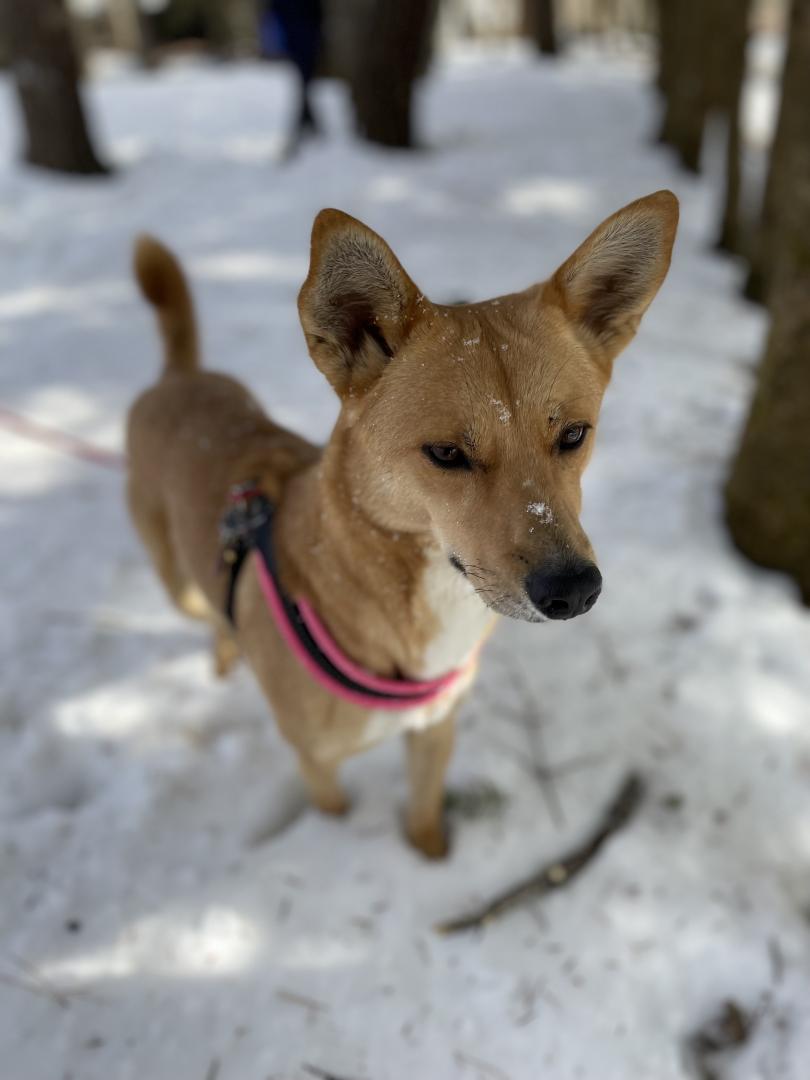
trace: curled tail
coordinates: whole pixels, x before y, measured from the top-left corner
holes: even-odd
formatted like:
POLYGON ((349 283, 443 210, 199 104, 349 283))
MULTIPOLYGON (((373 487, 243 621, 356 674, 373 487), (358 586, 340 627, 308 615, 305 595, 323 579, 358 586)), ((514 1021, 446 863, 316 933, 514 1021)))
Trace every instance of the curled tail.
POLYGON ((141 235, 136 242, 134 256, 135 275, 145 298, 156 310, 164 343, 166 372, 193 372, 199 365, 198 335, 192 297, 183 271, 178 260, 169 249, 149 235, 141 235))

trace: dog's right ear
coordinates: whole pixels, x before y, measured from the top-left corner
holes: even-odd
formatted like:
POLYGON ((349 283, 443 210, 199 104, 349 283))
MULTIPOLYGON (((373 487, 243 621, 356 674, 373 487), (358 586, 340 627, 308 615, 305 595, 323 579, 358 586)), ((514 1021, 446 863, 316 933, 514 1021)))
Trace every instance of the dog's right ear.
POLYGON ((299 314, 310 353, 315 363, 341 397, 365 391, 377 378, 408 336, 416 315, 418 290, 383 239, 361 222, 338 210, 326 209, 317 215, 313 226, 309 274, 298 297, 299 314))

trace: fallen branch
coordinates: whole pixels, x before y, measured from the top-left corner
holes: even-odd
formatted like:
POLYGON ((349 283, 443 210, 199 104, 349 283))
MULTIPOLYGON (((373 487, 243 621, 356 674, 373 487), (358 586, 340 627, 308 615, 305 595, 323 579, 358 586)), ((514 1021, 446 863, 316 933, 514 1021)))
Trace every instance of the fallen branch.
POLYGON ((641 779, 632 773, 625 780, 616 796, 607 809, 598 827, 584 844, 570 853, 542 868, 539 872, 508 890, 476 912, 440 923, 435 928, 440 934, 451 934, 483 926, 524 901, 538 899, 550 892, 565 886, 589 864, 609 838, 626 826, 640 804, 644 791, 641 779))
POLYGON ((69 1008, 70 1001, 67 993, 59 989, 46 984, 40 983, 26 977, 3 973, 0 973, 0 983, 50 1000, 61 1008, 69 1008))
POLYGON ((61 987, 37 971, 35 967, 23 958, 9 953, 5 960, 17 967, 18 973, 0 971, 0 983, 49 999, 61 1008, 68 1008, 73 999, 82 999, 102 1000, 96 995, 92 994, 90 990, 79 987, 61 987))
POLYGON ((278 999, 294 1005, 299 1006, 311 1012, 316 1013, 329 1011, 327 1005, 310 997, 283 989, 278 989, 275 994, 278 999))
POLYGON ((480 1059, 467 1054, 457 1049, 454 1053, 454 1057, 457 1063, 462 1066, 469 1066, 478 1071, 480 1075, 489 1077, 493 1080, 509 1080, 509 1077, 499 1068, 480 1059))
POLYGON ((347 1078, 339 1076, 329 1071, 322 1069, 317 1066, 305 1063, 302 1067, 304 1071, 320 1080, 347 1080, 347 1078))

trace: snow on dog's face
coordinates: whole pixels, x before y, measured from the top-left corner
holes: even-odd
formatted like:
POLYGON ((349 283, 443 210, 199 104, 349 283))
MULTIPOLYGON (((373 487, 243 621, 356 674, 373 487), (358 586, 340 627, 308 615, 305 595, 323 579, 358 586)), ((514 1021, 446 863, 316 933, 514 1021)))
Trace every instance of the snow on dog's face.
POLYGON ((581 476, 591 454, 599 409, 615 357, 629 341, 667 273, 677 224, 678 202, 670 192, 659 192, 629 205, 602 223, 549 280, 522 292, 467 306, 436 306, 420 294, 383 239, 359 222, 336 210, 321 211, 314 225, 310 271, 299 298, 299 311, 312 358, 343 400, 338 428, 351 445, 351 495, 381 528, 430 536, 494 611, 530 620, 572 617, 592 608, 601 585, 590 542, 580 526, 581 476))

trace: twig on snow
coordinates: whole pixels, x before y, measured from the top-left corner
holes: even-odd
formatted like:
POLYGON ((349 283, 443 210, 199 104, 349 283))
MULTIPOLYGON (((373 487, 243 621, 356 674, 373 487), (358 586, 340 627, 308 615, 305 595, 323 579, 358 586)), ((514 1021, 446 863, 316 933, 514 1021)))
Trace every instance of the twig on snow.
POLYGON ((583 768, 600 764, 604 758, 600 755, 581 755, 555 765, 549 763, 545 747, 541 708, 523 670, 516 664, 501 660, 507 670, 510 684, 516 692, 518 700, 517 707, 498 701, 498 709, 501 714, 517 722, 528 742, 530 754, 528 761, 526 755, 507 743, 492 731, 487 732, 487 738, 512 757, 538 784, 552 824, 558 829, 564 827, 566 820, 557 784, 559 778, 583 768))
POLYGON ((454 1050, 454 1058, 459 1065, 468 1066, 478 1071, 480 1075, 488 1077, 492 1080, 509 1080, 508 1076, 499 1068, 471 1055, 469 1055, 459 1050, 454 1050))
POLYGON ((539 711, 535 697, 522 669, 515 663, 511 668, 511 680, 517 690, 522 708, 518 718, 528 737, 532 760, 532 772, 539 785, 551 821, 558 829, 564 826, 565 818, 554 773, 549 766, 543 738, 542 718, 537 722, 531 722, 539 711))
POLYGON ((331 1072, 314 1065, 308 1064, 304 1064, 302 1067, 304 1071, 320 1080, 349 1080, 349 1078, 331 1072))
POLYGON ((540 871, 504 892, 476 912, 440 923, 435 928, 439 933, 448 934, 481 927, 525 901, 538 899, 550 892, 565 886, 591 862, 609 838, 626 826, 640 805, 644 792, 643 783, 638 776, 632 774, 627 777, 595 830, 582 845, 560 858, 542 867, 540 871))
POLYGON ((300 1007, 306 1010, 311 1014, 315 1014, 323 1012, 327 1012, 329 1007, 325 1004, 310 997, 281 988, 276 991, 276 997, 281 1000, 300 1007))
POLYGON ((70 1004, 69 996, 61 990, 37 983, 23 976, 19 976, 6 973, 0 973, 0 983, 18 989, 46 998, 62 1008, 68 1008, 70 1004))
POLYGON ((753 1014, 747 1013, 732 999, 724 1003, 718 1013, 709 1020, 706 1024, 687 1039, 685 1048, 688 1067, 697 1080, 719 1080, 720 1075, 713 1065, 711 1060, 715 1054, 739 1047, 747 1043, 752 1033, 756 1018, 753 1014))
POLYGON ((61 987, 42 974, 31 964, 23 958, 12 954, 7 954, 6 960, 18 967, 18 973, 0 971, 0 983, 37 995, 50 1000, 61 1008, 69 1008, 72 999, 92 999, 96 997, 89 990, 78 987, 61 987))

